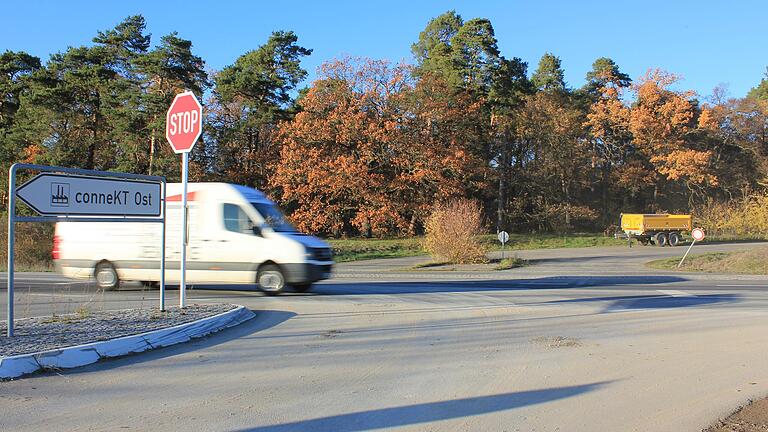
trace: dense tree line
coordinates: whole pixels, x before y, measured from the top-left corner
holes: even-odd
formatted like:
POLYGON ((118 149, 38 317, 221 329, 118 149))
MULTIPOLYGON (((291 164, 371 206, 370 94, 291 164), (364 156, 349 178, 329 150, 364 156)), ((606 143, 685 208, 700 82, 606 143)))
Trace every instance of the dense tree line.
POLYGON ((308 88, 298 88, 307 75, 300 62, 313 51, 301 46, 294 32, 274 32, 265 43, 219 71, 207 71, 203 60, 192 52, 192 43, 172 32, 153 46, 142 16, 129 17, 113 29, 97 33, 91 46, 72 47, 45 62, 24 52, 0 53, 0 162, 5 169, 15 161, 164 175, 173 181, 179 178, 179 163, 164 139, 165 113, 175 94, 186 89, 204 97, 204 135, 192 154, 191 179, 232 182, 261 188, 282 204, 301 229, 328 235, 399 235, 420 233, 435 203, 455 197, 473 198, 483 204, 489 227, 514 231, 601 229, 611 224, 621 211, 688 211, 697 204, 738 198, 765 187, 768 170, 768 75, 744 99, 731 99, 719 88, 703 103, 694 93, 678 90, 678 76, 656 69, 633 81, 609 58, 597 58, 580 89, 567 85, 559 57, 547 52, 530 74, 526 62, 501 54, 489 19, 464 20, 453 11, 432 19, 412 46, 415 65, 360 58, 328 60, 308 88))

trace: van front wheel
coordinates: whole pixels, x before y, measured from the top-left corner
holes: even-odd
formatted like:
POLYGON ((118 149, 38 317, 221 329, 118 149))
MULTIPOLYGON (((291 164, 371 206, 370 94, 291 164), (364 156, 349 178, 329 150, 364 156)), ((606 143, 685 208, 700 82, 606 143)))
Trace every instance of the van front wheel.
POLYGON ((99 288, 105 290, 115 290, 119 285, 119 277, 114 266, 109 261, 102 261, 95 266, 94 277, 99 288))
POLYGON ((268 295, 277 295, 283 292, 286 286, 285 279, 279 267, 275 265, 269 264, 261 267, 257 274, 257 283, 258 289, 268 295))

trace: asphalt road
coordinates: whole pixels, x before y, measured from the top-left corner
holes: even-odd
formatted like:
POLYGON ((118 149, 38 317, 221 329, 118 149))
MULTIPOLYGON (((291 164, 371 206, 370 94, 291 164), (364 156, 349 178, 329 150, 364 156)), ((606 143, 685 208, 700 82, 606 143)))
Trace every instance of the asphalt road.
MULTIPOLYGON (((650 259, 681 254, 683 249, 639 247, 547 250, 520 252, 533 266, 501 272, 403 271, 424 257, 339 264, 334 279, 318 284, 313 294, 270 297, 232 287, 190 290, 190 302, 232 302, 246 305, 258 314, 254 320, 210 338, 78 369, 0 383, 0 430, 179 430, 326 431, 401 430, 424 431, 697 431, 751 398, 768 394, 768 324, 766 278, 728 275, 694 275, 645 269, 642 264, 650 259)), ((123 308, 157 303, 157 292, 138 288, 99 294, 88 284, 73 284, 54 275, 36 274, 18 278, 17 315, 49 314, 53 306, 64 310, 86 300, 91 308, 123 308)), ((698 251, 740 250, 757 244, 697 245, 698 251)), ((178 292, 170 290, 168 302, 176 302, 178 292)))

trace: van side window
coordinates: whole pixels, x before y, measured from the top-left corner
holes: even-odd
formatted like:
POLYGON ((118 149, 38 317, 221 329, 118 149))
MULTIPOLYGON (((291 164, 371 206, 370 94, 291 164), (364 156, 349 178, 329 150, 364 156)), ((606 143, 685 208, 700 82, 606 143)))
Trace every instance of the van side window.
POLYGON ((241 207, 234 204, 224 204, 223 207, 225 229, 229 231, 247 234, 251 234, 253 233, 252 229, 253 223, 241 207))

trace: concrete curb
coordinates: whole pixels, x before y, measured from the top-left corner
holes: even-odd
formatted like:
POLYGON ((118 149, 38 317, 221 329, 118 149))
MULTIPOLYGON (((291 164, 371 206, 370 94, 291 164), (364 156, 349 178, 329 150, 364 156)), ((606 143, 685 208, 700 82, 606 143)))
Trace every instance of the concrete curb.
POLYGON ((149 332, 59 349, 27 354, 5 357, 0 357, 0 379, 15 378, 41 370, 53 368, 57 369, 72 368, 91 364, 105 358, 116 357, 181 343, 213 333, 242 323, 254 317, 254 313, 243 306, 239 306, 232 310, 203 319, 149 332))

